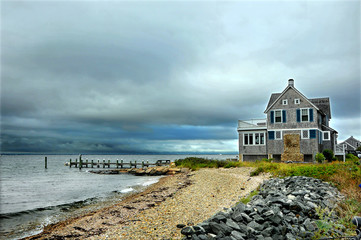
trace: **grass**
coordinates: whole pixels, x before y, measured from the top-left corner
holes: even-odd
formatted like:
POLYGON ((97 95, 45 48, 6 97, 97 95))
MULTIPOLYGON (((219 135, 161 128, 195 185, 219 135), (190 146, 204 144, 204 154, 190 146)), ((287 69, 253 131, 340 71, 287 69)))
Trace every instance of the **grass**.
MULTIPOLYGON (((235 167, 254 167, 255 169, 251 174, 251 176, 256 176, 263 172, 270 173, 275 177, 302 176, 317 178, 329 182, 339 189, 339 191, 347 197, 339 203, 339 209, 335 209, 340 217, 336 224, 341 224, 350 229, 355 229, 355 226, 352 225, 351 220, 354 216, 361 216, 361 190, 359 186, 361 183, 361 166, 358 158, 352 155, 346 155, 346 162, 337 162, 318 164, 296 164, 274 163, 265 159, 255 162, 244 162, 222 161, 193 157, 174 161, 177 167, 186 167, 195 170, 202 168, 217 168, 222 167, 226 168, 235 167)), ((247 202, 255 195, 249 195, 249 196, 241 200, 247 202)))

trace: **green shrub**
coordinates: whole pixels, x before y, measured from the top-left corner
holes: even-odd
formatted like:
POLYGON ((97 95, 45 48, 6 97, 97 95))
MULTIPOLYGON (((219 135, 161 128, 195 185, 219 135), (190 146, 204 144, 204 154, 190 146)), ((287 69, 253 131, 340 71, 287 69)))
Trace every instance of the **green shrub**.
POLYGON ((324 156, 326 159, 326 160, 331 161, 335 158, 333 151, 329 149, 324 149, 326 150, 322 150, 324 151, 322 152, 324 156))
POLYGON ((316 162, 321 163, 323 163, 324 162, 326 158, 325 157, 322 153, 317 153, 315 157, 316 162))
POLYGON ((222 167, 227 168, 244 166, 242 162, 216 160, 203 158, 193 157, 189 157, 184 159, 179 159, 175 161, 175 165, 179 167, 184 167, 189 168, 193 170, 197 170, 201 168, 218 168, 222 167))

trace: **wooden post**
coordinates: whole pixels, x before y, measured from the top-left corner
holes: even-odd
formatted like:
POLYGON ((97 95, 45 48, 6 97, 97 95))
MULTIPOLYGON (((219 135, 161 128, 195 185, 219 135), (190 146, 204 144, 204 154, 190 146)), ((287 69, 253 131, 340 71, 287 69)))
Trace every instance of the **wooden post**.
POLYGON ((79 170, 83 169, 82 168, 82 164, 81 153, 79 156, 79 170))
POLYGON ((105 160, 103 160, 103 168, 105 168, 105 160))
POLYGON ((116 164, 116 168, 118 168, 119 162, 118 161, 120 160, 117 160, 116 164))
POLYGON ((123 160, 121 160, 121 168, 123 168, 123 160))
POLYGON ((47 157, 45 157, 45 169, 47 169, 47 157))
POLYGON ((108 168, 110 168, 110 160, 108 160, 108 168))
POLYGON ((132 168, 132 161, 130 161, 130 168, 132 168))
POLYGON ((86 168, 88 168, 88 159, 86 159, 86 168))
POLYGON ((135 161, 135 165, 134 165, 136 169, 137 167, 137 161, 135 161))
POLYGON ((76 157, 75 164, 76 169, 78 166, 78 161, 76 157))
POLYGON ((142 161, 142 170, 144 167, 144 161, 142 161))
POLYGON ((69 167, 71 168, 72 163, 71 160, 72 162, 71 158, 69 162, 69 167))

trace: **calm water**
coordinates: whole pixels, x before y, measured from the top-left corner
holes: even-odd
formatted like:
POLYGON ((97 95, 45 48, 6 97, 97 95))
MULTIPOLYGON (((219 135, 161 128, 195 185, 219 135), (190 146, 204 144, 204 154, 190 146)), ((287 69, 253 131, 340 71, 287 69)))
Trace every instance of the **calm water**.
MULTIPOLYGON (((74 216, 106 206, 114 204, 127 194, 144 189, 147 186, 158 181, 160 177, 136 176, 126 174, 114 175, 101 175, 89 173, 87 167, 81 170, 64 166, 70 159, 74 160, 79 156, 73 155, 48 155, 48 169, 43 168, 45 155, 1 155, 0 161, 0 239, 16 239, 41 232, 45 225, 65 219, 70 216, 74 216)), ((191 156, 189 155, 83 155, 82 159, 97 160, 103 161, 103 159, 113 162, 117 160, 132 161, 148 161, 152 163, 159 159, 165 159, 174 160, 191 156)), ((218 159, 225 159, 235 155, 198 155, 196 156, 218 159)))

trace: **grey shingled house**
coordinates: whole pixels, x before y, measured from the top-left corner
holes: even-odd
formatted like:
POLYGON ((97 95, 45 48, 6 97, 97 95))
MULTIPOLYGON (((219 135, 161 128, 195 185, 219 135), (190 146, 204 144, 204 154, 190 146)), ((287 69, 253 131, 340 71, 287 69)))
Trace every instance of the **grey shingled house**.
POLYGON ((331 118, 330 101, 329 97, 309 99, 295 88, 293 79, 289 79, 287 87, 280 93, 273 93, 264 112, 267 116, 266 119, 242 121, 238 120, 239 148, 239 161, 253 161, 264 158, 272 158, 277 161, 312 161, 317 153, 327 149, 335 150, 337 139, 337 131, 333 129, 328 125, 331 118))

